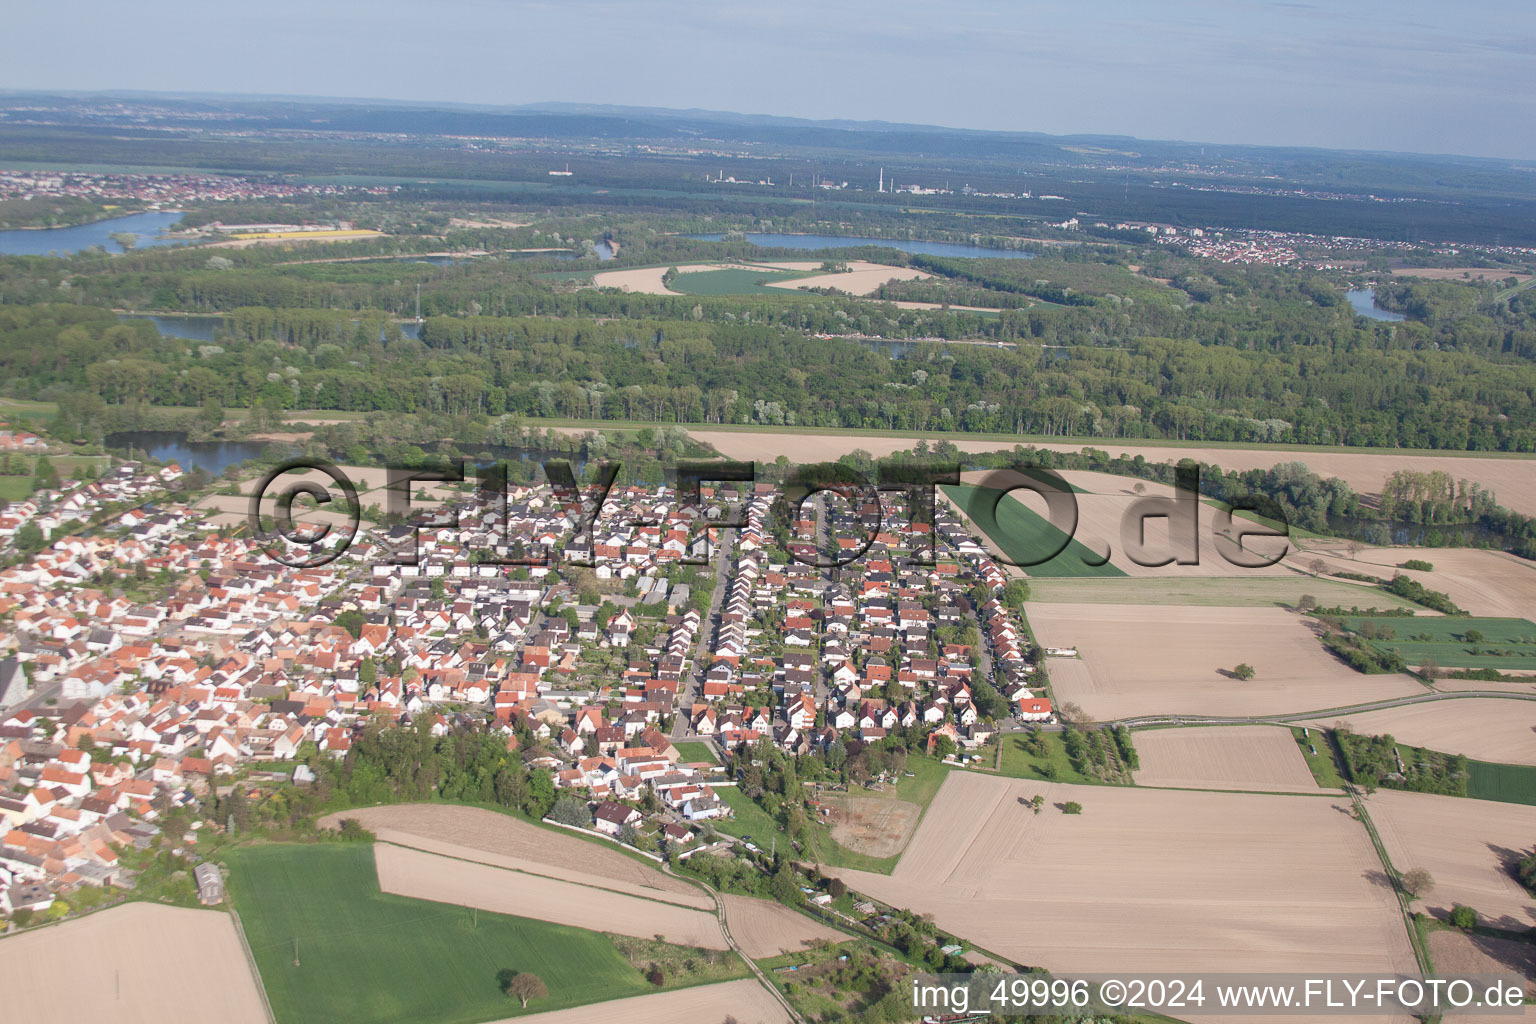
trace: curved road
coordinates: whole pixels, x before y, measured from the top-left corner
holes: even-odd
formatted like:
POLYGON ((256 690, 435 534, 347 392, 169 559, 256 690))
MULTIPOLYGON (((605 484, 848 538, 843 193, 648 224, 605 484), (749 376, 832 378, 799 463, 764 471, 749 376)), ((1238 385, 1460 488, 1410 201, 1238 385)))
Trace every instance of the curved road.
POLYGON ((1461 699, 1506 699, 1536 701, 1536 694, 1489 691, 1471 691, 1443 692, 1437 691, 1429 693, 1362 704, 1343 706, 1304 712, 1236 717, 1185 715, 1153 715, 1122 719, 1112 723, 1130 728, 1160 724, 1254 724, 1295 722, 1336 715, 1362 713, 1422 703, 1461 699))

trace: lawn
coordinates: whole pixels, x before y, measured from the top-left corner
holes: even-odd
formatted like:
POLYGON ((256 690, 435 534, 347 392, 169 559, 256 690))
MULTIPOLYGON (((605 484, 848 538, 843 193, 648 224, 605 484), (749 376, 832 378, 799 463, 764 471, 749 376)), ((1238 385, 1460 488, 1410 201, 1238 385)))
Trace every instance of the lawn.
POLYGON ((529 1013, 640 994, 652 989, 604 934, 382 893, 378 887, 371 844, 253 845, 225 852, 229 888, 279 1024, 327 1024, 348 1019, 407 1024, 465 1024, 521 1014, 521 1008, 498 990, 497 973, 504 969, 536 973, 546 984, 551 996, 531 1003, 529 1013))
POLYGON ((1061 548, 1053 557, 1037 565, 1023 565, 1024 571, 1031 577, 1125 577, 1125 573, 1111 563, 1093 564, 1098 558, 1077 540, 1068 538, 1062 531, 1021 502, 1005 497, 998 503, 994 514, 994 500, 1000 492, 994 488, 983 488, 965 485, 945 485, 943 490, 1006 556, 1020 563, 1031 562, 1052 551, 1061 548))
POLYGON ((768 849, 775 835, 783 836, 782 828, 736 786, 722 786, 715 790, 717 795, 732 808, 735 817, 731 819, 718 819, 715 823, 717 830, 727 835, 739 837, 750 834, 755 845, 768 849))
POLYGON ((1345 783, 1336 757, 1331 739, 1326 730, 1314 727, 1310 729, 1310 736, 1304 736, 1304 727, 1292 727, 1291 730, 1319 788, 1336 789, 1345 789, 1345 783), (1311 751, 1312 746, 1317 750, 1315 755, 1311 751))
POLYGON ((1085 776, 1074 767, 1067 755, 1061 732, 1041 732, 1048 752, 1043 757, 1029 752, 1024 746, 1028 733, 1001 733, 999 739, 1002 745, 1001 775, 1016 778, 1067 783, 1100 784, 1098 780, 1085 776))
POLYGON ((682 761, 692 763, 703 762, 718 763, 718 760, 709 744, 699 741, 680 741, 672 743, 682 761))
POLYGON ((1481 762, 1473 760, 1468 765, 1467 795, 1472 798, 1536 806, 1536 766, 1481 762))
POLYGON ((1431 660, 1443 668, 1489 668, 1514 671, 1536 671, 1536 624, 1521 618, 1431 617, 1423 616, 1410 618, 1345 618, 1346 628, 1358 633, 1369 623, 1378 629, 1392 631, 1389 637, 1367 638, 1367 642, 1381 650, 1396 650, 1411 667, 1431 660), (1474 631, 1472 640, 1467 639, 1468 631, 1474 631))
POLYGON ((0 476, 0 500, 8 502, 20 501, 28 497, 33 491, 33 477, 29 476, 0 476))

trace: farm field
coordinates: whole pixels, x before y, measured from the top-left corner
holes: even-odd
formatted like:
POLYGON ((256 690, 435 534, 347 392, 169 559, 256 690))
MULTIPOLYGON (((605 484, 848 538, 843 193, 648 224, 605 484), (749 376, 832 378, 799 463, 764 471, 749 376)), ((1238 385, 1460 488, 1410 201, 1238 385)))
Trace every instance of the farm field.
POLYGON ((552 1009, 642 993, 649 985, 603 934, 521 918, 486 913, 380 892, 375 875, 371 845, 351 844, 253 846, 227 851, 229 890, 240 915, 279 1024, 327 1024, 339 1020, 465 1024, 507 1016, 509 1000, 498 988, 497 972, 506 969, 535 972, 551 992, 530 1009, 552 1009))
POLYGON ((1204 971, 1411 970, 1414 962, 1392 892, 1367 877, 1380 865, 1365 832, 1343 812, 1343 801, 1274 795, 1198 793, 1032 783, 953 772, 892 876, 830 868, 854 889, 896 906, 934 914, 937 923, 1002 956, 1060 971, 1163 971, 1199 964, 1204 971), (1020 803, 1039 791, 1046 795, 1046 808, 1037 816, 1020 803), (1062 815, 1054 805, 1070 799, 1083 803, 1082 815, 1062 815))
POLYGON ((778 289, 797 289, 830 288, 856 296, 869 296, 889 281, 902 281, 928 279, 934 275, 914 268, 888 266, 865 261, 849 261, 849 272, 821 274, 790 281, 774 282, 769 286, 778 289))
POLYGON ((1396 277, 1414 277, 1438 280, 1485 280, 1500 281, 1512 277, 1522 283, 1530 279, 1530 274, 1514 271, 1508 268, 1468 267, 1447 267, 1433 268, 1419 267, 1417 268, 1395 268, 1389 272, 1396 277))
MULTIPOLYGON (((1514 973, 1526 979, 1527 999, 1536 998, 1536 944, 1464 932, 1449 928, 1434 930, 1428 937, 1429 952, 1437 973, 1443 976, 1514 973)), ((1509 1020, 1508 1016, 1465 1016, 1457 1014, 1458 1021, 1487 1021, 1509 1020)))
POLYGON ((42 927, 0 940, 0 986, 7 1021, 110 1021, 123 1024, 200 1024, 212 1020, 234 1024, 265 1024, 266 1016, 258 987, 239 942, 233 918, 219 911, 185 909, 146 903, 129 903, 53 927, 42 927))
POLYGON ((1358 633, 1368 623, 1391 630, 1393 635, 1388 638, 1367 638, 1367 642, 1380 650, 1397 652, 1409 666, 1420 666, 1431 660, 1443 668, 1489 668, 1509 672, 1536 672, 1536 624, 1522 618, 1432 617, 1370 619, 1351 617, 1344 619, 1346 627, 1358 633), (1469 631, 1475 631, 1481 635, 1481 639, 1469 639, 1469 631))
POLYGON ((642 938, 659 935, 671 944, 720 949, 728 948, 714 914, 610 891, 388 844, 377 844, 373 852, 379 887, 384 892, 439 903, 460 905, 505 914, 642 938))
POLYGON ((755 960, 805 948, 806 944, 817 939, 825 939, 834 943, 845 940, 848 936, 774 901, 726 893, 721 895, 725 903, 727 920, 733 936, 747 956, 755 960))
POLYGON ((1399 571, 1430 589, 1446 593, 1454 603, 1473 615, 1497 617, 1524 617, 1536 606, 1536 566, 1506 552, 1490 550, 1446 548, 1360 548, 1352 560, 1339 551, 1338 542, 1317 540, 1303 543, 1310 550, 1296 560, 1304 564, 1317 556, 1339 569, 1388 577, 1399 571), (1402 569, 1397 566, 1410 559, 1426 560, 1434 566, 1432 571, 1402 569))
POLYGON ((734 1015, 745 1024, 789 1024, 789 1018, 779 1003, 756 980, 745 979, 613 1000, 599 1005, 536 1013, 516 1018, 520 1024, 590 1024, 595 1018, 632 1024, 713 1024, 734 1015))
POLYGON ((318 823, 323 827, 335 827, 342 818, 353 818, 384 841, 550 877, 709 910, 714 903, 688 882, 668 876, 642 861, 596 842, 489 810, 446 804, 416 803, 355 809, 326 816, 318 823))
POLYGON ((1345 606, 1417 609, 1412 603, 1385 592, 1359 584, 1292 574, 1284 576, 1268 575, 1253 576, 1195 577, 1149 577, 1118 579, 1031 579, 1031 603, 1191 605, 1293 608, 1304 593, 1313 596, 1320 607, 1345 606))
POLYGON ((1472 759, 1468 765, 1467 794, 1470 798, 1536 806, 1536 767, 1520 764, 1491 763, 1472 759))
POLYGON ((1507 870, 1507 862, 1529 851, 1536 842, 1536 808, 1457 797, 1380 789, 1368 798, 1368 809, 1392 861, 1399 871, 1419 867, 1429 870, 1437 885, 1421 903, 1434 916, 1445 917, 1454 902, 1471 906, 1479 912, 1482 922, 1505 930, 1524 930, 1536 925, 1536 897, 1526 892, 1507 870))
POLYGON ((1423 687, 1406 675, 1362 675, 1327 654, 1300 616, 1275 608, 1038 604, 1027 605, 1028 619, 1042 645, 1078 648, 1080 659, 1050 659, 1048 665, 1058 703, 1076 702, 1098 721, 1109 721, 1147 714, 1255 715, 1320 709, 1423 693, 1423 687), (1254 666, 1256 677, 1245 682, 1225 674, 1241 662, 1254 666))
POLYGON ((1494 491, 1501 504, 1528 515, 1536 514, 1536 471, 1529 456, 1347 450, 1325 447, 1201 447, 1172 441, 1161 444, 1119 442, 1104 438, 1075 438, 1069 441, 1033 436, 984 439, 955 434, 906 435, 802 431, 690 429, 690 435, 713 446, 729 459, 773 461, 780 453, 797 462, 833 461, 857 449, 877 457, 911 449, 918 439, 951 441, 963 453, 1007 451, 1020 444, 1062 452, 1081 452, 1086 446, 1129 459, 1141 454, 1147 461, 1163 463, 1189 458, 1229 470, 1269 469, 1281 463, 1301 462, 1321 476, 1341 478, 1360 494, 1377 495, 1388 476, 1399 470, 1442 471, 1494 491))
POLYGON ((1317 784, 1289 728, 1264 726, 1236 726, 1138 730, 1133 735, 1142 768, 1133 774, 1139 786, 1279 792, 1318 793, 1317 784))
MULTIPOLYGON (((1144 538, 1139 531, 1128 538, 1123 526, 1132 522, 1133 509, 1145 499, 1174 499, 1177 493, 1173 486, 1105 473, 1069 470, 1059 473, 1077 491, 1079 523, 1076 536, 1093 550, 1109 550, 1111 563, 1131 577, 1235 576, 1246 579, 1267 576, 1293 577, 1294 572, 1279 562, 1295 548, 1290 538, 1259 535, 1244 537, 1241 549, 1234 539, 1241 531, 1255 529, 1255 524, 1234 516, 1229 524, 1217 529, 1218 508, 1205 500, 1194 501, 1197 525, 1195 542, 1191 544, 1187 530, 1174 534, 1168 518, 1154 517, 1143 519, 1144 538), (1169 556, 1197 560, 1197 564, 1140 565, 1128 549, 1128 542, 1145 544, 1144 562, 1157 561, 1169 556), (1263 566, 1250 564, 1257 562, 1273 562, 1263 566)), ((1043 507, 1043 501, 1027 491, 1016 491, 1013 497, 1043 507)), ((1137 512, 1149 511, 1144 505, 1137 512)))
POLYGON ((1536 765, 1536 702, 1485 698, 1468 698, 1463 700, 1447 700, 1350 715, 1334 720, 1317 720, 1308 724, 1332 729, 1341 719, 1361 735, 1389 734, 1403 742, 1454 754, 1459 753, 1476 760, 1523 765, 1536 765))

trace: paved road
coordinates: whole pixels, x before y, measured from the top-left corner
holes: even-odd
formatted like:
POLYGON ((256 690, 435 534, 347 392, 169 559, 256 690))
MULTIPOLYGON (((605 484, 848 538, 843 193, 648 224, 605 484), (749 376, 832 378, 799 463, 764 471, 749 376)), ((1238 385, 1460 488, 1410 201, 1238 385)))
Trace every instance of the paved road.
MULTIPOLYGON (((717 630, 721 608, 730 578, 731 553, 734 547, 734 537, 727 541, 723 536, 715 554, 714 565, 716 580, 707 614, 703 616, 691 663, 678 695, 678 708, 670 735, 672 739, 688 738, 691 731, 689 713, 701 689, 704 673, 703 661, 717 630)), ((734 505, 731 510, 732 517, 737 509, 734 505)))
POLYGON ((1242 724, 1287 723, 1347 714, 1354 714, 1444 700, 1485 698, 1536 701, 1536 694, 1489 691, 1460 691, 1456 692, 1430 692, 1413 696, 1304 712, 1238 717, 1226 717, 1187 715, 1160 715, 1123 719, 1115 723, 1133 727, 1158 724, 1242 724))

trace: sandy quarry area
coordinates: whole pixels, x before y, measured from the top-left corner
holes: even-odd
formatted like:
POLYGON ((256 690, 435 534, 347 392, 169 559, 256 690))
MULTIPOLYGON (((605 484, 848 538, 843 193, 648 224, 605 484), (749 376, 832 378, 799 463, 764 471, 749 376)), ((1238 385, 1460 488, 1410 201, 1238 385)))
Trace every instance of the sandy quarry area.
POLYGON ((0 940, 0 1017, 17 1022, 111 1021, 115 1024, 205 1024, 208 1020, 241 1024, 267 1024, 263 1002, 230 915, 215 911, 195 910, 132 902, 53 927, 44 927, 0 940))
POLYGON ((1436 886, 1421 903, 1430 912, 1443 917, 1455 902, 1477 909, 1483 921, 1507 930, 1523 930, 1536 925, 1536 897, 1526 892, 1510 873, 1506 865, 1528 852, 1536 842, 1536 807, 1383 789, 1368 798, 1368 809, 1394 865, 1401 871, 1424 867, 1435 878, 1436 886))
POLYGON ((789 281, 771 283, 769 287, 791 290, 803 290, 819 288, 829 288, 855 296, 869 296, 887 282, 930 279, 933 275, 915 268, 887 266, 866 261, 849 261, 847 272, 823 274, 789 281))
POLYGON ((754 960, 803 949, 810 943, 821 938, 834 943, 846 940, 848 936, 774 901, 731 894, 722 894, 731 933, 748 957, 754 960))
MULTIPOLYGON (((1245 536, 1239 549, 1236 535, 1261 528, 1239 517, 1224 517, 1227 521, 1218 524, 1219 510, 1197 498, 1192 502, 1197 523, 1193 537, 1166 514, 1177 494, 1172 486, 1095 472, 1064 471, 1059 475, 1075 489, 1078 521, 1073 537, 1095 553, 1108 553, 1110 563, 1132 577, 1247 576, 1293 576, 1296 571, 1281 562, 1294 548, 1288 538, 1260 533, 1245 536), (1151 565, 1170 556, 1175 560, 1167 565, 1151 565)), ((962 483, 1000 487, 1016 486, 1019 474, 1004 472, 962 473, 962 483)), ((1045 499, 1030 489, 1011 490, 1004 500, 1017 500, 1043 517, 1050 515, 1045 499)))
POLYGON ((1462 548, 1359 548, 1352 558, 1344 541, 1315 539, 1302 542, 1303 550, 1290 561, 1307 570, 1320 557, 1331 569, 1363 573, 1388 578, 1400 571, 1433 590, 1444 592, 1459 606, 1476 616, 1536 618, 1536 565, 1503 551, 1462 548), (1397 568, 1408 559, 1428 560, 1435 568, 1431 572, 1397 568))
MULTIPOLYGON (((1008 450, 1019 444, 1065 452, 1080 452, 1085 446, 1130 458, 1138 454, 1152 462, 1174 462, 1185 457, 1231 470, 1268 469, 1282 463, 1302 462, 1319 475, 1344 479, 1357 493, 1377 494, 1388 475, 1398 470, 1445 471, 1455 479, 1476 482, 1495 492, 1501 504, 1529 515, 1536 514, 1536 465, 1530 457, 1498 455, 1414 454, 1271 448, 1202 448, 1197 446, 1129 444, 1101 438, 1079 438, 1066 442, 1054 442, 969 439, 952 435, 943 438, 964 452, 990 452, 1008 450)), ((754 431, 690 430, 690 435, 713 446, 729 459, 773 461, 780 453, 797 462, 832 460, 861 449, 877 457, 911 449, 920 436, 897 436, 754 431)), ((941 438, 928 437, 930 444, 941 438)))
MULTIPOLYGON (((669 267, 650 267, 597 272, 592 278, 593 286, 616 288, 624 291, 658 295, 679 295, 685 293, 675 292, 663 286, 662 280, 669 267)), ((822 265, 822 261, 777 261, 769 263, 718 263, 681 265, 676 268, 681 273, 693 273, 718 270, 760 269, 766 271, 807 271, 816 270, 822 265)))
POLYGON ((602 845, 487 810, 440 804, 398 804, 338 812, 320 819, 321 827, 335 827, 342 818, 354 818, 384 841, 579 883, 710 910, 714 903, 691 884, 666 875, 602 845))
POLYGON ((1133 774, 1138 785, 1195 789, 1224 789, 1267 792, 1317 793, 1318 787, 1290 729, 1265 726, 1156 729, 1136 732, 1133 739, 1142 767, 1133 774))
POLYGON ((899 907, 934 913, 937 924, 1016 961, 1062 971, 1379 971, 1412 970, 1415 965, 1392 891, 1370 875, 1381 867, 1364 829, 1346 814, 1346 801, 1294 796, 1178 792, 1116 787, 1066 786, 951 772, 892 876, 825 867, 857 890, 899 907), (1082 803, 1082 815, 1063 815, 1054 805, 1071 799, 1082 803), (1036 816, 1021 803, 1038 792, 1048 803, 1036 816))
POLYGON ((436 902, 475 907, 493 912, 644 938, 660 935, 673 944, 716 949, 729 949, 715 914, 569 882, 378 842, 374 848, 379 884, 382 891, 436 902))
POLYGON ((1410 705, 1309 723, 1330 728, 1339 721, 1347 722, 1358 734, 1375 735, 1389 734, 1401 742, 1464 755, 1475 760, 1515 764, 1536 765, 1536 702, 1485 698, 1469 698, 1410 705))
POLYGON ((555 1011, 520 1016, 491 1024, 590 1024, 594 1020, 621 1021, 625 1024, 716 1024, 732 1015, 742 1024, 788 1024, 789 1018, 780 1004, 753 978, 626 998, 555 1011))
POLYGON ((1088 604, 1030 604, 1029 620, 1041 644, 1052 647, 1077 647, 1080 659, 1050 658, 1047 664, 1058 701, 1076 703, 1100 722, 1152 714, 1251 715, 1318 710, 1422 693, 1423 687, 1406 675, 1361 675, 1329 655, 1309 629, 1307 619, 1281 608, 1088 604), (1233 678, 1229 672, 1241 662, 1253 666, 1257 675, 1246 682, 1233 678))

